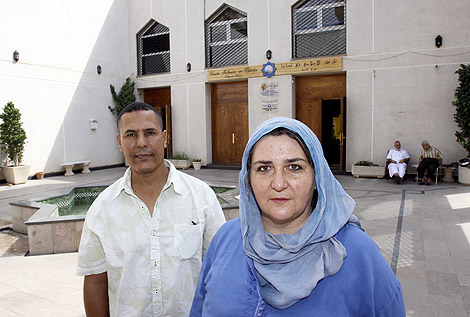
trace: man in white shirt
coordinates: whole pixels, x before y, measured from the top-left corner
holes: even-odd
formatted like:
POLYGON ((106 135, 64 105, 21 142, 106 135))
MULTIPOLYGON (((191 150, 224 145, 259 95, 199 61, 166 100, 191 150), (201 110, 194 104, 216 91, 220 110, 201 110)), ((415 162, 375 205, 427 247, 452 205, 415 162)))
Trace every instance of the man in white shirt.
POLYGON ((172 164, 164 159, 164 150, 167 138, 166 131, 162 131, 163 123, 159 112, 145 103, 135 102, 124 108, 118 118, 118 129, 117 142, 130 166, 123 177, 107 188, 95 201, 88 211, 84 225, 79 249, 77 275, 84 275, 84 303, 87 316, 184 316, 188 316, 204 254, 214 234, 225 221, 223 213, 215 194, 204 182, 176 170, 172 164))
POLYGON ((395 180, 397 184, 401 183, 406 172, 407 166, 407 162, 411 159, 407 151, 403 149, 401 149, 401 145, 400 141, 394 141, 394 148, 389 151, 387 155, 387 161, 389 162, 388 166, 389 176, 395 180))

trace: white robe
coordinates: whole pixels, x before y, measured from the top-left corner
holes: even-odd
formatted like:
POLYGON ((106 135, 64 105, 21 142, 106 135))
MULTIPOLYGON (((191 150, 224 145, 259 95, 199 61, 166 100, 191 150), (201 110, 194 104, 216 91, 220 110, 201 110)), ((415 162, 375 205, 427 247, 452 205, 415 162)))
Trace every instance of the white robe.
POLYGON ((399 177, 403 178, 404 175, 406 171, 407 165, 404 161, 404 163, 399 163, 400 160, 410 158, 410 157, 407 151, 403 149, 397 150, 394 148, 389 151, 387 155, 387 160, 390 159, 395 161, 398 163, 389 163, 388 168, 390 177, 397 173, 399 177))

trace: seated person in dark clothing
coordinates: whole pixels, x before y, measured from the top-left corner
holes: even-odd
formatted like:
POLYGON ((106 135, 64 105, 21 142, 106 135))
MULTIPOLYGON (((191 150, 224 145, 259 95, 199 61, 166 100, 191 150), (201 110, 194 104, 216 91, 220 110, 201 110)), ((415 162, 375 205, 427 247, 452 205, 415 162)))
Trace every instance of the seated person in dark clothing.
POLYGON ((443 156, 439 150, 435 147, 431 147, 428 141, 422 141, 422 148, 423 148, 419 157, 419 165, 417 168, 419 183, 421 185, 431 185, 431 180, 434 176, 436 169, 440 166, 442 166, 443 156), (427 178, 423 177, 426 170, 427 172, 427 178))

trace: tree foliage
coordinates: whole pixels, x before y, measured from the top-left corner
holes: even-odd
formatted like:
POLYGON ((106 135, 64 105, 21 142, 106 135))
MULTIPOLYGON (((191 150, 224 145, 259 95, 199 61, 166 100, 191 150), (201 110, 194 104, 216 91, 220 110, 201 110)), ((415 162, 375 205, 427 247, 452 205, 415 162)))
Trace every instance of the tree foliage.
POLYGON ((459 69, 455 72, 459 75, 459 85, 455 91, 455 96, 456 100, 452 102, 452 105, 456 107, 456 112, 454 115, 454 119, 461 131, 456 131, 455 136, 457 137, 457 141, 464 147, 467 152, 468 156, 470 156, 470 65, 461 64, 459 69))
POLYGON ((14 166, 18 166, 22 160, 24 150, 24 146, 26 142, 26 135, 25 131, 22 127, 21 116, 19 109, 15 108, 14 104, 10 101, 4 106, 3 111, 0 115, 0 119, 4 120, 0 125, 0 141, 3 145, 2 151, 7 154, 8 158, 13 162, 14 166))
POLYGON ((130 77, 126 79, 124 84, 120 90, 117 94, 115 88, 111 83, 110 85, 110 89, 114 103, 115 103, 115 107, 108 106, 108 109, 114 114, 119 115, 123 108, 133 102, 137 100, 134 93, 135 87, 135 82, 130 79, 130 77))

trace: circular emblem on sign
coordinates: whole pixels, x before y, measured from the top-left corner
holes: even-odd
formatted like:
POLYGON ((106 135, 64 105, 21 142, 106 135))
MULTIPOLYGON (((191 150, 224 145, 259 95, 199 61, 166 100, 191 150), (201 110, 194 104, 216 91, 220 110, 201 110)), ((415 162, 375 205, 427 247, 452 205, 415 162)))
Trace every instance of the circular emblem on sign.
POLYGON ((263 76, 270 78, 271 76, 275 75, 275 71, 277 70, 274 63, 269 62, 265 64, 263 64, 262 73, 263 71, 263 76))

